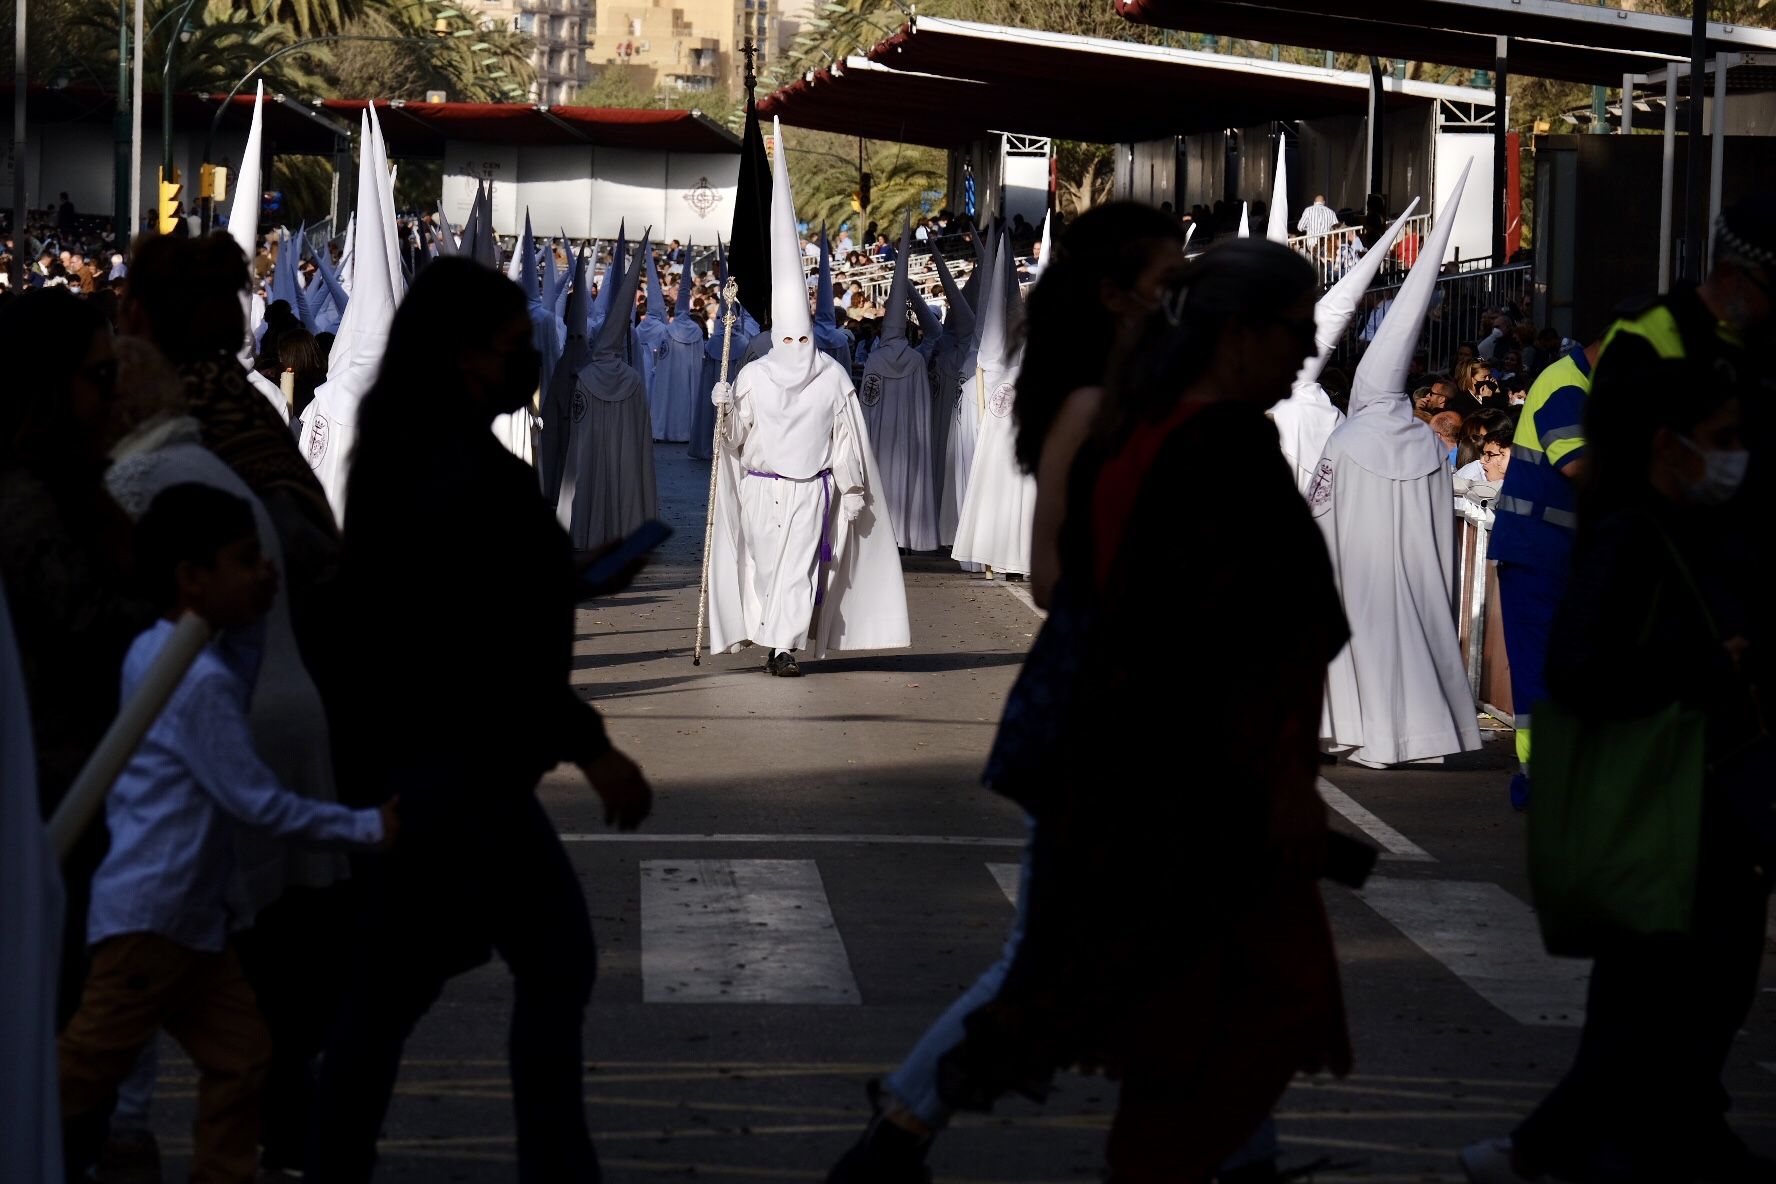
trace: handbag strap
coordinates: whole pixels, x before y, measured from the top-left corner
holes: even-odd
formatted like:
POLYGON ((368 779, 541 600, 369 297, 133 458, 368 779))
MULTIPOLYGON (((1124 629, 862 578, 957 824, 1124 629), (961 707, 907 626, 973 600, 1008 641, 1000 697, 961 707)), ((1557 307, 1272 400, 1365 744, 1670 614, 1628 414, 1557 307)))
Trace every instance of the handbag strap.
POLYGON ((1697 608, 1712 638, 1719 643, 1722 639, 1715 617, 1693 573, 1662 524, 1655 519, 1650 523, 1671 559, 1682 581, 1691 592, 1697 608))

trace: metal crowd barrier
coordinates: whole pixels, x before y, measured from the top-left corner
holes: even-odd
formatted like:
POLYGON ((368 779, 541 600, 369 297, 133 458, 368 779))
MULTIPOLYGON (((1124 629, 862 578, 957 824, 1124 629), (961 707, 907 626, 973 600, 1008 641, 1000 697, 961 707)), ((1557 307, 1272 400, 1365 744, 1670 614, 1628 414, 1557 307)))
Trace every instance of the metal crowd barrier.
MULTIPOLYGON (((1479 321, 1481 313, 1508 304, 1519 308, 1531 290, 1531 264, 1525 263, 1502 267, 1480 266, 1450 271, 1438 278, 1437 292, 1420 339, 1419 350, 1428 356, 1430 370, 1436 372, 1451 364, 1460 343, 1477 341, 1481 336, 1479 321)), ((1334 353, 1331 364, 1349 370, 1373 336, 1403 281, 1403 275, 1371 288, 1334 353)), ((1461 268, 1460 262, 1447 266, 1461 268)))
POLYGON ((1457 519, 1457 577, 1454 606, 1465 669, 1477 709, 1510 727, 1514 723, 1509 674, 1498 598, 1496 568, 1487 558, 1493 519, 1492 511, 1464 498, 1454 499, 1457 519))

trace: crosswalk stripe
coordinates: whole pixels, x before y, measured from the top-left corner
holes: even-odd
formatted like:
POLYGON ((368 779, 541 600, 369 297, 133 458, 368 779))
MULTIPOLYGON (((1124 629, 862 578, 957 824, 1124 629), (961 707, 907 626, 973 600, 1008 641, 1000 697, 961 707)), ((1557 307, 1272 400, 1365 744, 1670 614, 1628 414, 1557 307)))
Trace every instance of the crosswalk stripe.
POLYGON ((1579 1026, 1583 1021, 1588 972, 1587 962, 1550 957, 1543 948, 1533 910, 1495 883, 1371 877, 1360 896, 1372 908, 1494 1006, 1522 1024, 1537 1026, 1579 1026))
POLYGON ((986 866, 1005 896, 1014 908, 1018 905, 1020 885, 1021 865, 1016 863, 988 863, 986 866))
POLYGON ((860 1004, 860 995, 815 860, 643 860, 640 866, 643 999, 647 1002, 819 1004, 860 1004))
POLYGON ((1317 787, 1326 804, 1350 821, 1382 847, 1381 859, 1408 862, 1436 862, 1432 856, 1324 778, 1317 778, 1317 787))

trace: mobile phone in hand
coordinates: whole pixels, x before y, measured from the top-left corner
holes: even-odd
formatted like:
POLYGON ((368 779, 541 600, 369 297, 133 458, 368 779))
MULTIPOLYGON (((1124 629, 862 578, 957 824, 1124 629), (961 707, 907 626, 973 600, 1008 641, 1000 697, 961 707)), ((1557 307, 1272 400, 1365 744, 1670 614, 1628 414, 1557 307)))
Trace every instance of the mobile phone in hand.
POLYGON ((674 533, 671 528, 655 519, 644 523, 624 539, 620 545, 590 565, 580 576, 585 590, 595 592, 615 583, 630 566, 650 553, 674 533))

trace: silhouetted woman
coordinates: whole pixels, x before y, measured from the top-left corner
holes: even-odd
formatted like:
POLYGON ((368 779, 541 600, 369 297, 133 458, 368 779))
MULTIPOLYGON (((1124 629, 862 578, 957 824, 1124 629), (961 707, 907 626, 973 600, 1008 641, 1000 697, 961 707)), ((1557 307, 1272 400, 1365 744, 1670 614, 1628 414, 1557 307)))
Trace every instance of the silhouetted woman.
POLYGON ((429 264, 413 284, 395 316, 378 381, 360 405, 356 454, 349 480, 342 578, 348 607, 347 656, 357 700, 348 714, 352 798, 401 797, 403 840, 385 859, 370 861, 358 974, 325 1062, 309 1177, 327 1183, 367 1180, 406 1037, 449 979, 499 953, 513 975, 515 994, 510 1050, 520 1181, 582 1183, 599 1179, 581 1100, 581 1027, 595 972, 592 934, 578 878, 534 791, 541 776, 562 761, 578 764, 604 802, 607 819, 632 830, 649 812, 650 792, 637 766, 611 747, 597 714, 570 686, 575 603, 581 592, 567 537, 542 499, 534 471, 502 447, 490 429, 495 416, 518 409, 534 390, 538 365, 524 293, 502 276, 462 257, 429 264))

